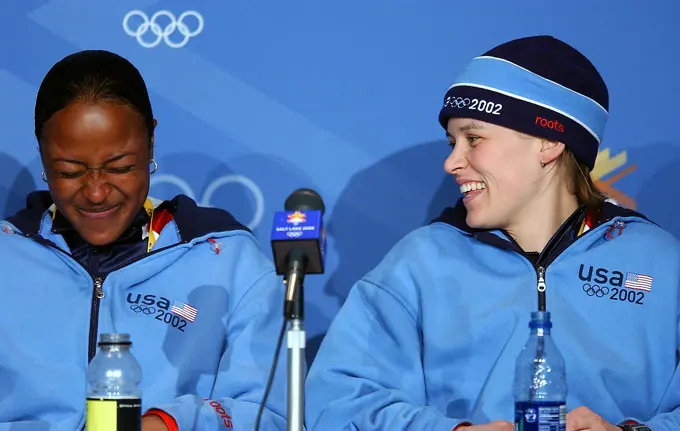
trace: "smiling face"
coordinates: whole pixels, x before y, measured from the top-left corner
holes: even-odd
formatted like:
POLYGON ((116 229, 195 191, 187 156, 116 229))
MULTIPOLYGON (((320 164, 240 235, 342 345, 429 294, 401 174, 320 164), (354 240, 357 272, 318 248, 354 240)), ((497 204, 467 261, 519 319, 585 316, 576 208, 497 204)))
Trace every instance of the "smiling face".
POLYGON ((42 160, 52 198, 58 210, 73 226, 86 242, 98 246, 109 244, 117 239, 130 224, 142 207, 149 191, 149 172, 150 150, 149 133, 141 116, 128 105, 103 101, 95 102, 77 102, 70 104, 56 113, 45 123, 40 143, 42 160))
POLYGON ((543 141, 538 138, 529 137, 507 128, 476 120, 461 118, 453 118, 448 121, 447 133, 453 149, 444 166, 447 172, 454 175, 461 191, 464 195, 463 201, 467 211, 467 223, 470 227, 484 229, 507 228, 522 218, 523 214, 543 188, 540 183, 544 173, 541 163, 543 155, 551 161, 556 158, 554 147, 547 149, 548 153, 544 154, 543 141))

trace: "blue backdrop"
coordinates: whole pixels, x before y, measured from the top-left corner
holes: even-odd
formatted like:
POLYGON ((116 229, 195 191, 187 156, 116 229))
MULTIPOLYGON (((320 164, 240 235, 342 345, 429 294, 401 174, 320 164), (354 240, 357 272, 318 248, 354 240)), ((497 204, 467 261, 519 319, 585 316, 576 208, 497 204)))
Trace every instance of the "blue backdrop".
POLYGON ((153 177, 152 195, 163 199, 183 192, 203 204, 225 208, 250 225, 268 254, 272 212, 281 209, 288 193, 299 187, 315 187, 326 200, 329 239, 327 274, 308 278, 306 293, 310 355, 314 353, 324 331, 355 281, 372 267, 403 234, 428 221, 459 197, 454 183, 441 169, 448 149, 436 117, 445 91, 466 62, 507 39, 536 34, 552 34, 578 47, 597 65, 611 89, 611 117, 593 176, 619 203, 636 208, 679 236, 680 226, 675 215, 680 148, 677 136, 680 75, 676 59, 680 49, 680 3, 675 0, 572 0, 566 3, 525 0, 352 0, 338 1, 140 0, 17 0, 1 4, 0 91, 2 95, 0 165, 0 211, 4 216, 22 207, 26 192, 46 186, 40 179, 41 166, 33 133, 33 103, 41 79, 54 62, 75 51, 95 48, 112 50, 130 59, 146 77, 157 119, 156 156, 160 169, 153 177))

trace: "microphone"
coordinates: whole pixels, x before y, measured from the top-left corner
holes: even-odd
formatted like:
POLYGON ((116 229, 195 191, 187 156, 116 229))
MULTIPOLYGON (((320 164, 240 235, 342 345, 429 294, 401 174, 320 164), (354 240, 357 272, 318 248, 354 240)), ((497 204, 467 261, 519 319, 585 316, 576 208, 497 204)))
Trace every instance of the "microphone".
POLYGON ((313 190, 304 188, 293 192, 285 201, 284 211, 275 212, 271 240, 274 262, 277 274, 285 276, 286 291, 283 324, 277 343, 276 352, 265 391, 256 420, 255 431, 259 431, 259 425, 266 401, 271 388, 286 325, 291 323, 287 333, 288 362, 287 389, 287 431, 302 431, 304 427, 304 401, 305 397, 304 386, 305 377, 304 368, 304 353, 306 346, 306 334, 303 327, 304 291, 303 281, 306 274, 323 274, 326 250, 326 238, 323 220, 325 205, 320 195, 313 190))
POLYGON ((277 274, 285 276, 286 292, 284 308, 285 317, 289 319, 302 318, 302 286, 305 274, 323 274, 325 266, 326 242, 325 230, 323 224, 323 215, 325 211, 325 205, 320 195, 312 189, 304 188, 294 191, 286 200, 284 206, 285 211, 279 211, 275 213, 271 240, 274 262, 277 274))

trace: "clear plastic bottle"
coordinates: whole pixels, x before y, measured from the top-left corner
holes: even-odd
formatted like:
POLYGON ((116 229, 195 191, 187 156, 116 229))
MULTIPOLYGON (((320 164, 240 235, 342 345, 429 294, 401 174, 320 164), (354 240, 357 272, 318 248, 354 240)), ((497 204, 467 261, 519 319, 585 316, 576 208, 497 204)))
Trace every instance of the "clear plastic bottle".
POLYGON ((138 386, 142 378, 141 367, 130 351, 131 343, 129 334, 101 334, 99 344, 99 350, 89 365, 87 372, 88 389, 87 398, 86 431, 141 431, 141 391, 138 386))
POLYGON ((564 360, 551 335, 551 329, 552 325, 549 312, 531 312, 530 331, 530 336, 516 362, 514 386, 515 408, 515 431, 564 431, 566 427, 566 402, 567 390, 564 360))

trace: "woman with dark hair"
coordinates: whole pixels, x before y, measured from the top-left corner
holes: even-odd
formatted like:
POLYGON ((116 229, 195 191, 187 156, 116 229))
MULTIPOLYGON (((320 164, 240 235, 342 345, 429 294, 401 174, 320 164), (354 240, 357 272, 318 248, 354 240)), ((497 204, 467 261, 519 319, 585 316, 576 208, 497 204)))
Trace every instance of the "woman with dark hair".
MULTIPOLYGON (((282 323, 283 291, 271 263, 259 249, 254 236, 226 211, 199 207, 185 195, 154 205, 148 197, 150 177, 159 167, 153 157, 155 120, 144 80, 138 70, 127 60, 108 51, 84 51, 68 56, 53 66, 40 85, 35 106, 35 131, 44 168, 42 177, 50 190, 29 194, 26 209, 1 223, 0 246, 4 269, 0 275, 0 286, 5 312, 0 315, 0 411, 0 429, 79 430, 85 423, 86 370, 95 353, 99 333, 130 333, 134 354, 142 368, 143 430, 190 430, 253 429, 282 323)), ((261 429, 285 429, 285 374, 278 373, 264 410, 261 429)))

